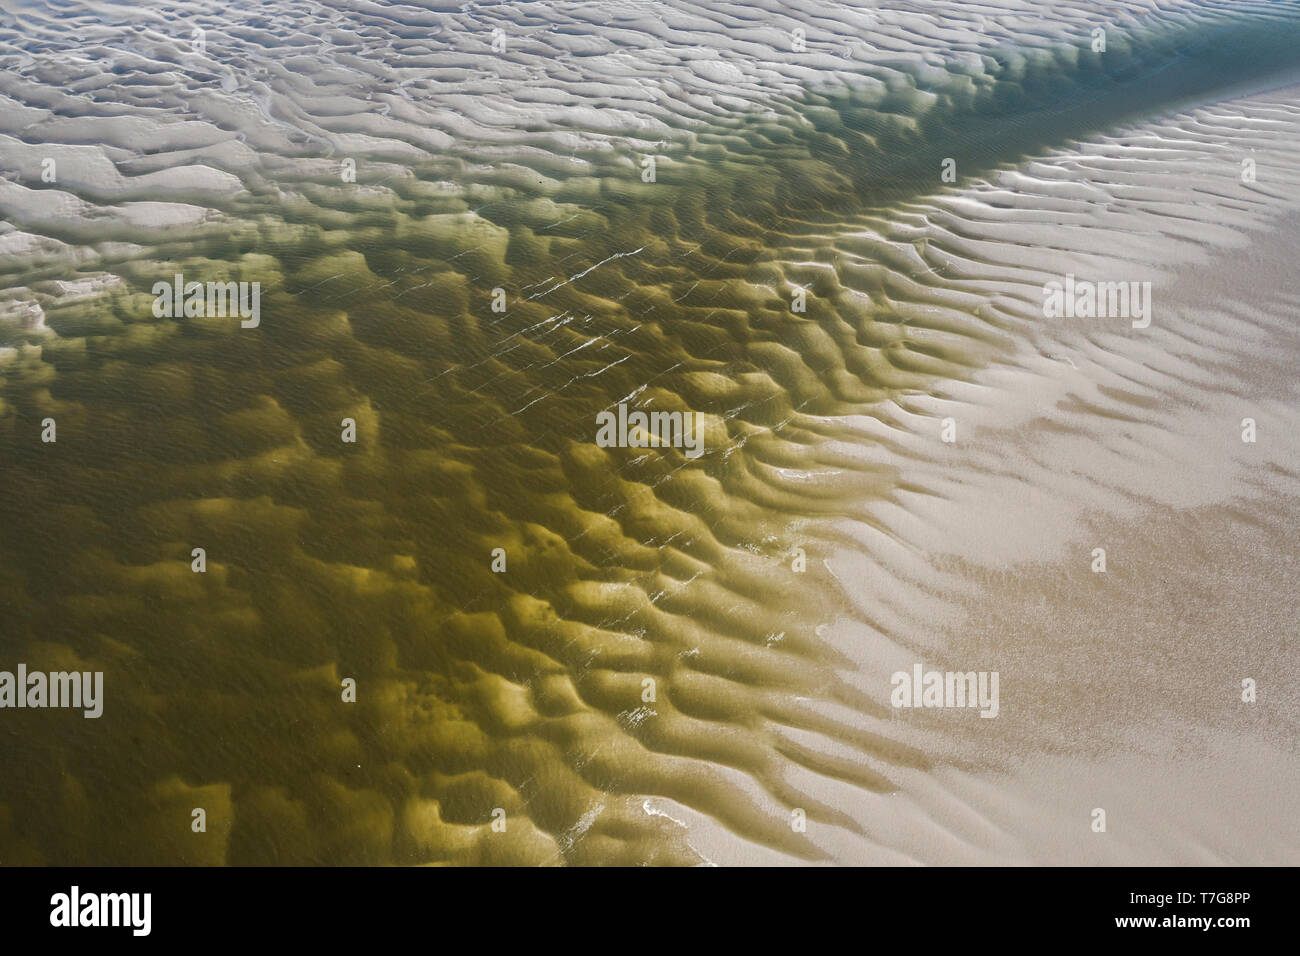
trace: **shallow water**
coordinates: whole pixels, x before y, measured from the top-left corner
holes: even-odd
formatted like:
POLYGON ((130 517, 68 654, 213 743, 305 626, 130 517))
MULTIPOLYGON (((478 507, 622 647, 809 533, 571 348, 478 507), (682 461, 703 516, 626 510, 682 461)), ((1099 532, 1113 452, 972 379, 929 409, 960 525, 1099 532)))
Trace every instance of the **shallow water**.
MULTIPOLYGON (((1241 737, 1228 751, 1287 780, 1296 765, 1295 653, 1286 650, 1291 549, 1265 531, 1295 499, 1293 286, 1282 263, 1294 262, 1299 114, 1295 4, 1176 5, 1160 18, 1111 6, 1107 53, 1087 49, 1091 20, 1014 9, 978 34, 957 14, 921 3, 890 15, 872 50, 828 62, 866 27, 810 6, 806 65, 781 48, 800 17, 756 8, 626 4, 609 24, 583 5, 521 5, 466 12, 279 4, 229 23, 219 5, 183 24, 164 9, 98 5, 52 15, 19 5, 1 38, 6 291, 0 320, 1 666, 104 671, 105 714, 0 710, 0 860, 9 863, 447 863, 944 862, 1079 859, 1266 861, 1296 848, 1252 802, 1226 845, 1205 848, 1227 785, 1207 774, 1180 792, 1207 815, 1161 835, 1085 847, 1089 798, 1073 809, 1026 768, 1052 757, 1087 779, 1100 766, 1174 754, 1165 723, 1241 737), (1119 322, 1045 323, 1040 286, 1067 272, 1154 280, 1162 298, 1150 336, 1119 322), (1001 715, 892 709, 888 677, 913 664, 1002 672, 1001 715), (701 415, 705 450, 598 447, 596 415, 618 405, 701 415), (261 282, 260 326, 227 317, 155 319, 153 284, 184 280, 261 282), (1165 632, 1169 612, 1208 592, 1208 608, 1230 608, 1244 581, 1265 582, 1231 654, 1215 653, 1225 623, 1210 610, 1165 632), (1117 541, 1157 524, 1187 561, 1121 548, 1105 580, 1082 574, 1094 540, 1117 541), (1201 661, 1132 699, 1096 693, 1174 653, 1201 661), (1163 615, 1102 635, 1144 588, 1163 615), (1245 718, 1233 687, 1247 670, 1275 689, 1245 718), (1234 437, 1243 406, 1268 425, 1255 461, 1234 437), (1205 571, 1222 537, 1251 541, 1226 576, 1205 571), (1247 268, 1257 276, 1238 314, 1217 292, 1247 268), (1250 189, 1237 176, 1247 154, 1263 172, 1250 189), (192 24, 207 29, 204 53, 188 53, 192 24), (509 32, 505 54, 490 49, 492 25, 509 32), (946 156, 959 156, 955 183, 939 177, 946 156), (936 439, 952 416, 962 440, 936 439)), ((1140 784, 1111 796, 1137 816, 1158 802, 1140 784)))

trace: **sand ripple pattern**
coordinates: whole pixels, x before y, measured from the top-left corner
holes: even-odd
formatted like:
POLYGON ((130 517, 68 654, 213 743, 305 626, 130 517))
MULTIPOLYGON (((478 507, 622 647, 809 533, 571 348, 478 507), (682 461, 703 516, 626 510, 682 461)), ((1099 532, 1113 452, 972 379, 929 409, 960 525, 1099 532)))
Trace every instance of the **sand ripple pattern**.
MULTIPOLYGON (((730 859, 925 860, 925 827, 901 836, 871 802, 910 783, 946 794, 943 771, 995 768, 1030 732, 1017 722, 985 750, 976 726, 904 727, 888 706, 887 679, 896 662, 948 653, 932 609, 968 600, 982 585, 945 505, 1001 496, 1000 477, 1051 488, 1053 461, 990 451, 956 459, 934 440, 940 418, 1008 407, 1013 372, 1071 410, 1070 433, 1117 443, 1098 424, 1223 381, 1203 359, 1295 340, 1258 317, 1294 314, 1295 298, 1278 289, 1254 309, 1165 325, 1138 347, 1116 326, 1044 328, 1041 283, 1069 271, 1167 270, 1296 212, 1300 99, 1266 91, 1296 66, 1296 3, 1101 3, 1049 13, 1034 3, 861 6, 618 2, 431 6, 276 2, 246 13, 218 3, 9 5, 0 16, 0 482, 0 663, 106 671, 104 719, 7 713, 0 776, 0 862, 687 864, 730 859), (701 413, 707 454, 595 446, 595 415, 617 405, 701 413), (262 327, 216 318, 154 319, 150 286, 179 272, 188 280, 261 282, 262 327), (1248 188, 1236 176, 1245 155, 1269 172, 1248 188), (958 183, 939 180, 942 157, 961 156, 958 183), (1088 51, 1096 25, 1108 25, 1108 54, 1088 51), (44 417, 58 420, 57 445, 36 440, 44 417), (189 832, 194 806, 208 810, 209 834, 189 832), (358 681, 358 704, 339 702, 342 678, 358 681), (339 443, 341 419, 357 421, 358 443, 339 443), (208 551, 206 576, 189 570, 194 546, 208 551), (790 570, 794 548, 809 554, 809 574, 790 570), (810 832, 791 830, 792 809, 806 811, 810 832), (641 181, 644 157, 656 157, 656 182, 641 181), (1229 89, 1253 95, 1189 106, 1229 89)), ((1024 849, 990 837, 973 795, 938 797, 973 809, 931 815, 943 837, 1013 859, 1024 849)), ((1178 457, 1132 437, 1108 449, 1131 472, 1178 457)), ((1295 495, 1294 459, 1267 472, 1261 494, 1295 495)), ((1100 508, 1121 492, 1089 477, 1100 508)))

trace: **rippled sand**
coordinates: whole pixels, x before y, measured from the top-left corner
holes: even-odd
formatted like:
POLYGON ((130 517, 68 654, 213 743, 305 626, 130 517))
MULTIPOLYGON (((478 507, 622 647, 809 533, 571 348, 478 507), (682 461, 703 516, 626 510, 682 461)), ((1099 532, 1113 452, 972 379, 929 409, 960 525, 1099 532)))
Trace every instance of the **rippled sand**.
POLYGON ((454 9, 277 1, 255 12, 124 4, 9 9, 0 20, 0 666, 104 671, 105 714, 0 710, 0 863, 1287 863, 1300 851, 1295 629, 1297 256, 1300 251, 1300 4, 1099 2, 1052 12, 1033 4, 550 3, 454 9), (892 708, 890 676, 914 665, 1001 674, 1000 713, 892 708), (1070 275, 1152 282, 1153 320, 1044 318, 1043 283, 1070 275), (620 405, 701 414, 706 452, 597 446, 596 414, 620 405), (153 317, 153 283, 260 281, 261 320, 153 317), (342 419, 356 420, 358 442, 340 442, 342 419), (191 572, 192 548, 206 549, 207 573, 191 572))

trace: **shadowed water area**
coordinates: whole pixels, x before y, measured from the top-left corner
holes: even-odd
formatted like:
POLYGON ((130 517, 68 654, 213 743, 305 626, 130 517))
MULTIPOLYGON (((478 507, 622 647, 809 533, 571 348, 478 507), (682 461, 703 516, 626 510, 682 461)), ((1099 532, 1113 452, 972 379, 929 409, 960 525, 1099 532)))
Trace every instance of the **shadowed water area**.
MULTIPOLYGON (((828 622, 861 614, 835 578, 791 569, 798 548, 814 563, 832 547, 828 521, 872 521, 872 507, 917 493, 898 461, 848 456, 842 419, 944 389, 1012 356, 1020 333, 1014 302, 1034 303, 1034 283, 1000 302, 969 288, 918 226, 912 203, 1061 146, 1237 88, 1267 88, 1300 64, 1293 5, 1113 30, 1104 56, 1081 40, 1003 45, 945 66, 888 61, 746 111, 700 114, 687 98, 664 134, 565 143, 550 126, 403 155, 392 146, 340 151, 284 107, 267 114, 293 128, 273 149, 239 115, 188 105, 253 150, 229 196, 169 186, 165 198, 217 212, 182 228, 155 230, 111 216, 41 220, 8 205, 5 222, 67 245, 0 266, 42 315, 0 323, 0 666, 104 671, 104 717, 29 709, 0 715, 0 863, 696 863, 703 859, 681 823, 646 802, 660 797, 707 816, 738 837, 810 861, 828 854, 790 826, 790 812, 861 835, 862 823, 806 782, 811 775, 886 794, 901 773, 980 762, 926 751, 888 731, 889 703, 844 676, 860 665, 824 636, 828 622), (596 414, 617 407, 699 413, 705 454, 693 461, 676 448, 598 448, 596 414), (154 283, 259 281, 262 319, 254 330, 229 317, 154 318, 154 283), (61 283, 107 274, 118 280, 74 295, 61 283), (956 184, 938 178, 946 156, 960 156, 956 184), (190 831, 193 807, 206 809, 208 833, 190 831), (57 420, 57 443, 39 440, 45 418, 57 420), (206 550, 207 573, 191 571, 192 548, 206 550), (345 157, 356 159, 356 183, 340 181, 345 157), (356 443, 341 441, 343 419, 356 421, 356 443), (343 679, 356 680, 356 703, 341 700, 343 679), (646 155, 655 156, 655 182, 641 180, 646 155)), ((63 142, 86 146, 100 137, 85 115, 162 119, 177 108, 169 87, 148 91, 167 63, 98 65, 97 26, 83 25, 85 63, 75 69, 50 36, 25 40, 20 12, 1 37, 8 102, 66 120, 63 142)), ((235 36, 326 101, 348 85, 271 20, 235 36)), ((8 127, 25 188, 68 190, 109 209, 149 198, 39 181, 42 140, 8 127)), ((162 141, 107 153, 127 178, 157 172, 162 141)), ((367 55, 384 61, 415 31, 372 25, 386 41, 367 55)), ((595 85, 570 94, 602 108, 595 85)))

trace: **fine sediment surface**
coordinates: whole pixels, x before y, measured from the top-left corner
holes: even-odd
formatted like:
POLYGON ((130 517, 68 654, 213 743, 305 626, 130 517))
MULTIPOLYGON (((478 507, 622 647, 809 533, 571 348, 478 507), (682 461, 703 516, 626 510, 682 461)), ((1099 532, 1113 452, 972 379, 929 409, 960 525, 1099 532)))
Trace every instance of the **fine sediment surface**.
POLYGON ((0 30, 0 668, 104 671, 104 716, 49 710, 0 710, 0 863, 1284 863, 1300 850, 1295 633, 1297 254, 1300 250, 1300 5, 1293 3, 891 4, 510 3, 476 8, 276 1, 238 15, 226 4, 5 4, 0 30), (891 707, 891 675, 915 665, 1001 675, 999 713, 891 707), (599 446, 595 418, 616 406, 700 415, 704 450, 599 446), (228 316, 157 317, 153 287, 183 281, 261 283, 259 325, 228 316), (1044 285, 1066 280, 1149 283, 1149 319, 1044 315, 1044 285))

